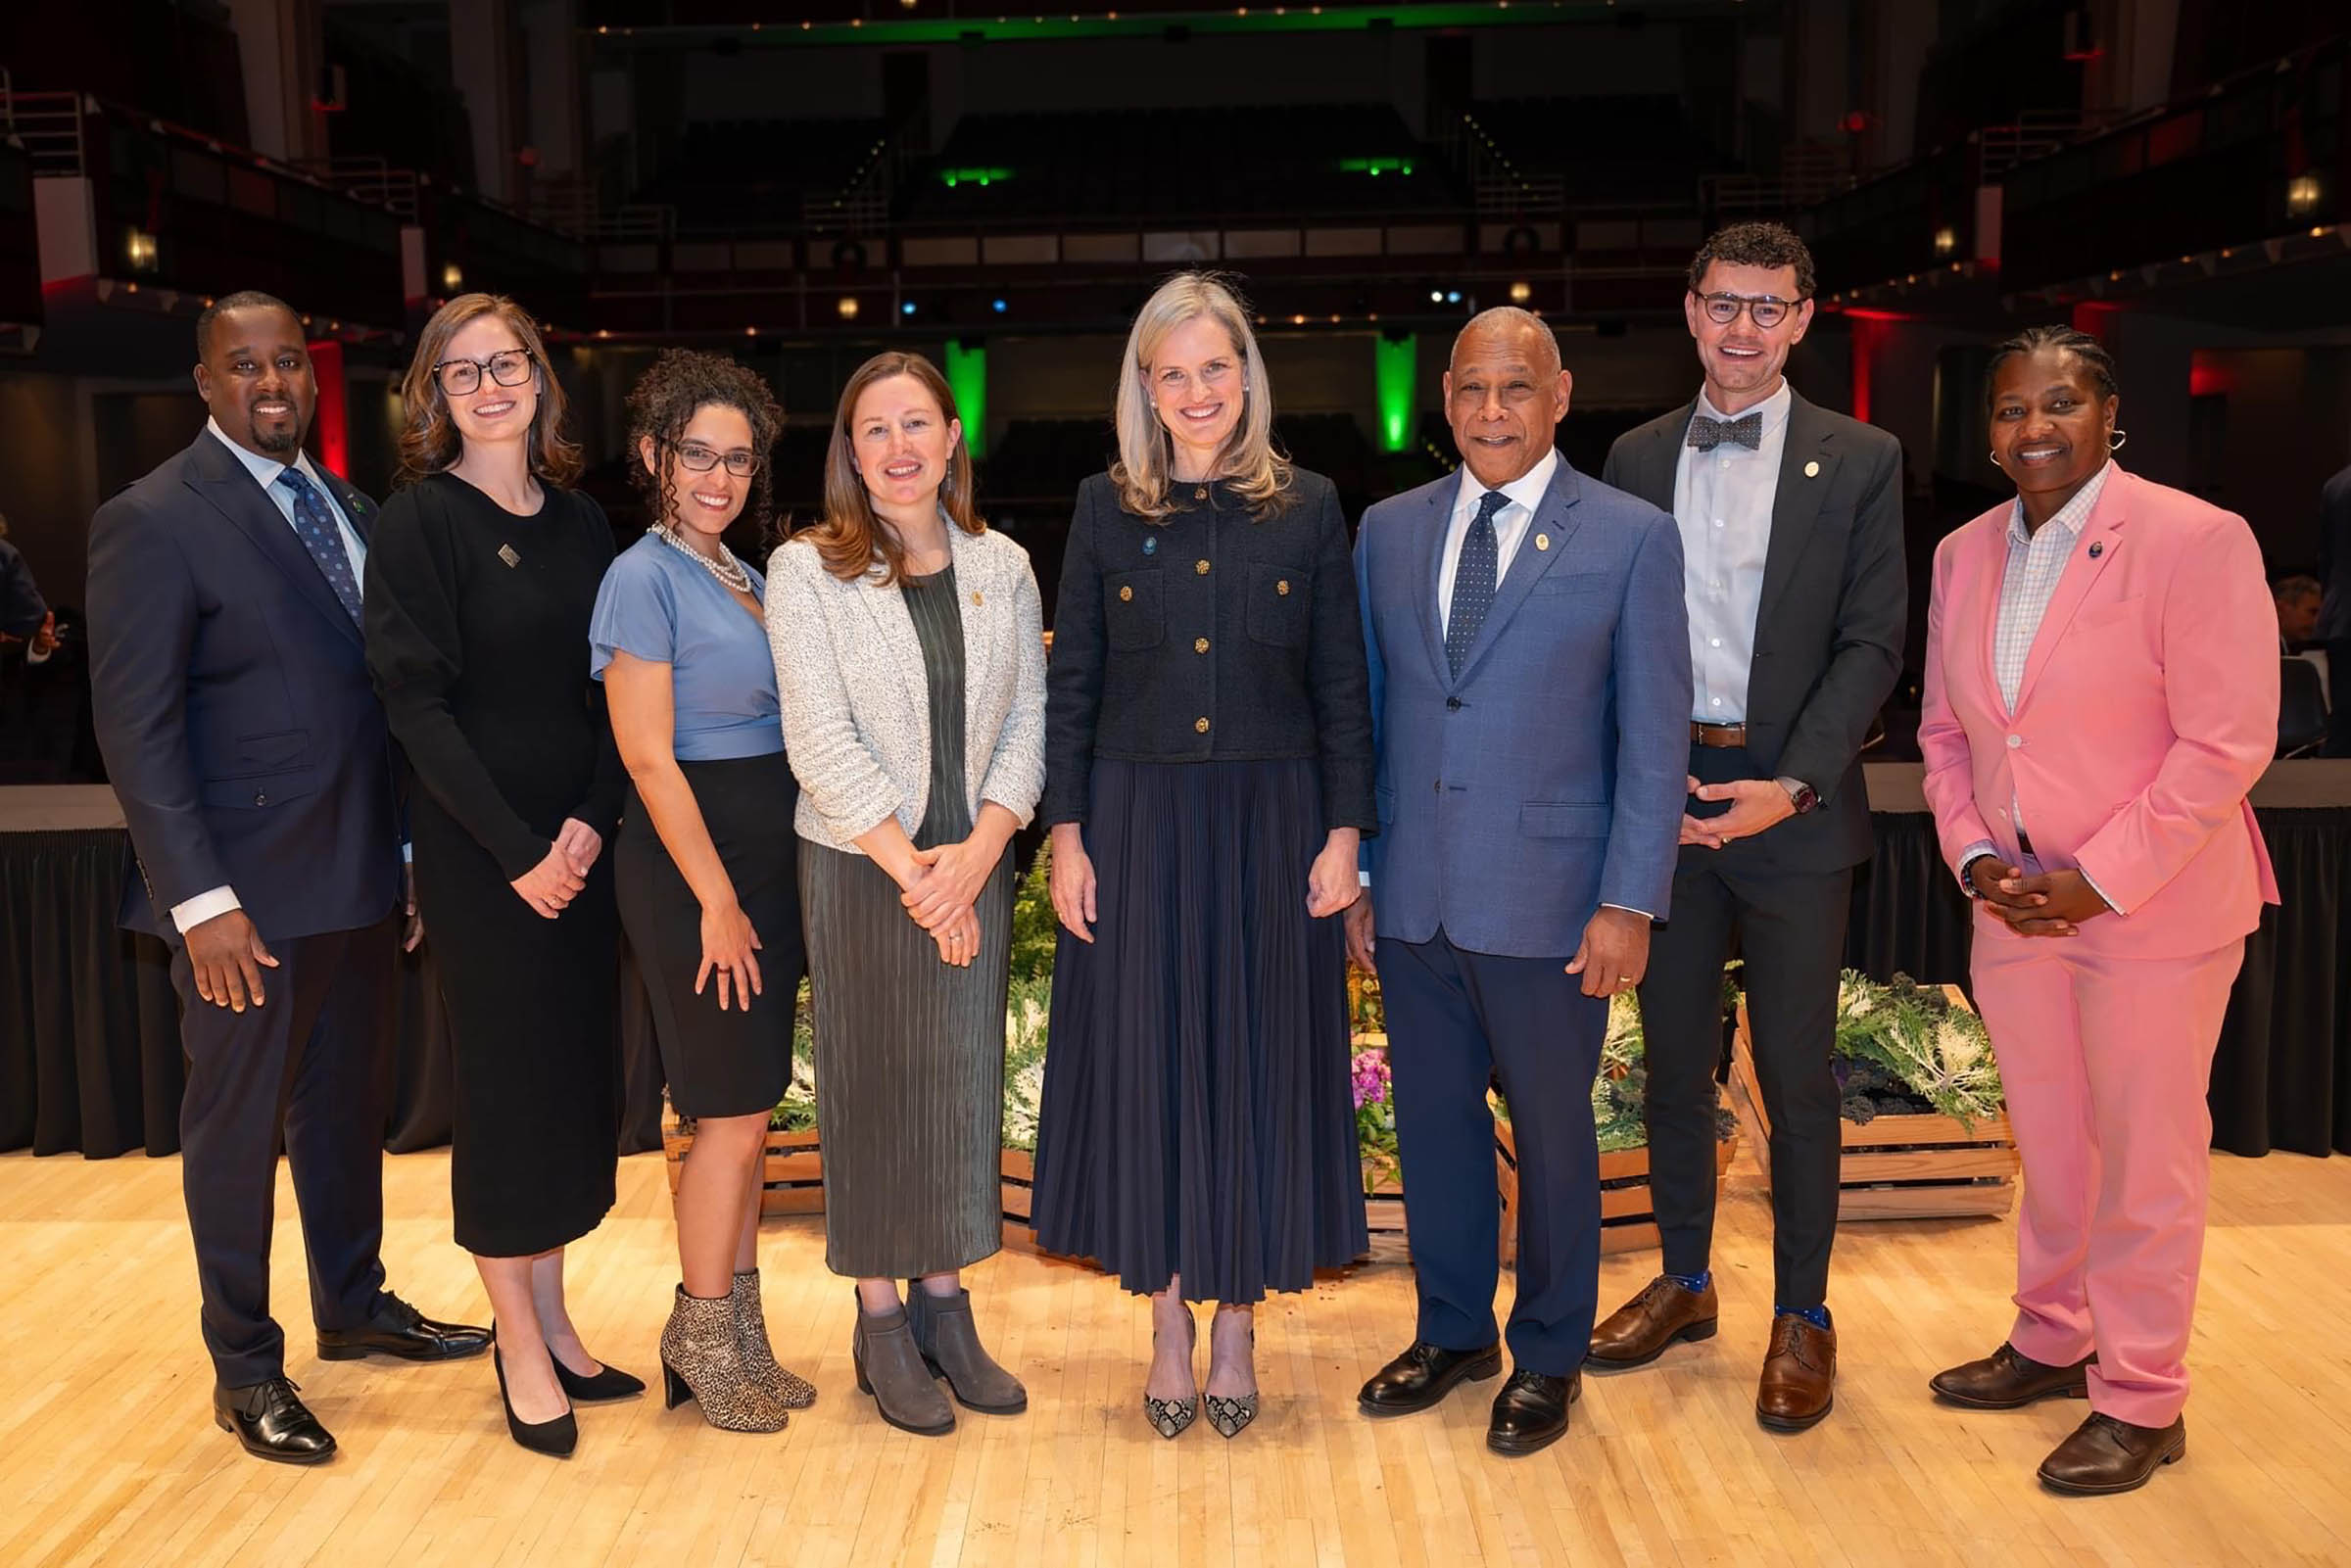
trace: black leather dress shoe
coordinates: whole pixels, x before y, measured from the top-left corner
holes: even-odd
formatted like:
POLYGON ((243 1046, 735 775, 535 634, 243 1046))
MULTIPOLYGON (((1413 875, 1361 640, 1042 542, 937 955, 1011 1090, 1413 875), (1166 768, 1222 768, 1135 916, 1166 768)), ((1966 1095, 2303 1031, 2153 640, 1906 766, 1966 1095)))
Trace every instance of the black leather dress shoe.
POLYGON ((1570 1406, 1580 1398, 1581 1374, 1559 1376, 1515 1368, 1494 1401, 1486 1442, 1492 1451, 1514 1456, 1534 1453, 1564 1436, 1568 1428, 1570 1406))
POLYGON ((1458 1383, 1495 1377, 1501 1370, 1500 1346, 1493 1345, 1473 1350, 1451 1350, 1417 1340, 1365 1384, 1359 1394, 1359 1406, 1365 1414, 1379 1416, 1417 1412, 1435 1406, 1458 1383))
POLYGON ((297 1386, 282 1376, 240 1388, 215 1387, 213 1399, 216 1425, 235 1435, 246 1451, 263 1459, 291 1464, 315 1464, 333 1457, 337 1443, 297 1397, 297 1386))
POLYGON ((429 1320, 408 1304, 387 1292, 368 1322, 354 1329, 317 1331, 317 1354, 323 1360, 350 1360, 375 1354, 415 1361, 431 1361, 460 1358, 480 1354, 489 1348, 490 1334, 486 1328, 429 1320))

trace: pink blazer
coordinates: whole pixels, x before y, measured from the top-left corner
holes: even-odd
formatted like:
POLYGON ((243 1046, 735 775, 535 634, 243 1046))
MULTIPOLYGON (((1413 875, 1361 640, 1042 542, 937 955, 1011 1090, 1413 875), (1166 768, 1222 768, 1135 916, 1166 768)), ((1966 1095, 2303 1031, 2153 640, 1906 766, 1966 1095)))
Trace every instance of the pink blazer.
MULTIPOLYGON (((2254 929, 2262 902, 2278 902, 2277 881, 2246 796, 2275 754, 2279 685, 2275 614, 2257 544, 2242 518, 2116 468, 2085 524, 2031 647, 2013 713, 2002 700, 1992 656, 2011 502, 1977 517, 1943 540, 1935 558, 1920 736, 1926 789, 1946 862, 1985 839, 2013 861, 2018 849, 2012 800, 2044 868, 2081 868, 2119 910, 2087 922, 2070 941, 2119 957, 2173 958, 2207 952, 2254 929)), ((2024 941, 1993 916, 1976 912, 1979 939, 2024 941)))

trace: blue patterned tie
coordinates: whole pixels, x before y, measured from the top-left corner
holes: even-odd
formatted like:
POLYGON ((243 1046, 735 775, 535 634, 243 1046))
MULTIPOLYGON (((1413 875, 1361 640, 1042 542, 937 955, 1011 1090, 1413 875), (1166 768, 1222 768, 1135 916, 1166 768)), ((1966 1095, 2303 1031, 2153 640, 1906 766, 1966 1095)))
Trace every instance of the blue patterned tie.
POLYGON ((339 527, 319 490, 298 468, 287 467, 276 480, 293 495, 295 529, 311 557, 355 624, 361 621, 361 596, 339 527))
POLYGON ((1494 601, 1497 588, 1498 542, 1493 519, 1510 499, 1500 491, 1486 491, 1480 498, 1478 510, 1463 541, 1455 579, 1444 645, 1452 675, 1457 678, 1494 601))

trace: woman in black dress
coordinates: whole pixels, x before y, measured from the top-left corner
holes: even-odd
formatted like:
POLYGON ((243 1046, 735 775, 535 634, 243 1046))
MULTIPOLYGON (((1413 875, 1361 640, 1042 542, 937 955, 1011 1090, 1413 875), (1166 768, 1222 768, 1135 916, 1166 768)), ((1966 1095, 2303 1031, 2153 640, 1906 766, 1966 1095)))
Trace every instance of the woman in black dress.
POLYGON ((619 926, 602 843, 617 816, 623 778, 586 654, 591 608, 613 552, 609 525, 594 500, 561 488, 580 468, 577 449, 559 434, 565 404, 533 320, 509 300, 474 293, 450 301, 427 322, 405 383, 404 488, 385 503, 373 538, 364 603, 368 664, 419 786, 409 793, 416 888, 450 1017, 456 1088, 452 1168, 456 1240, 474 1257, 498 1321, 493 1346, 510 1432, 526 1449, 568 1455, 577 1440, 570 1402, 642 1392, 642 1382, 598 1362, 582 1345, 564 1307, 563 1248, 596 1227, 614 1201, 618 1127, 613 990, 619 926))
POLYGON ((1060 923, 1032 1208, 1041 1247, 1097 1259, 1154 1303, 1154 1360, 1143 1391, 1145 1419, 1172 1439, 1198 1415, 1190 1301, 1215 1301, 1207 1413, 1227 1439, 1256 1417, 1252 1306, 1268 1292, 1309 1289, 1315 1266, 1351 1262, 1367 1246, 1345 1019, 1343 910, 1358 897, 1358 839, 1375 831, 1367 670, 1345 523, 1329 481, 1287 464, 1271 449, 1269 382, 1241 304, 1216 279, 1188 273, 1166 282, 1143 307, 1129 335, 1116 402, 1120 461, 1081 488, 1063 563, 1048 687, 1048 791, 1052 896, 1060 923))
POLYGON ((724 1429, 771 1433, 814 1400, 814 1388, 776 1363, 764 1322, 757 1253, 766 1127, 791 1079, 793 1014, 803 964, 792 816, 798 790, 786 758, 774 669, 764 626, 764 579, 726 548, 723 533, 743 516, 764 531, 771 517, 767 461, 784 416, 765 381, 729 357, 675 349, 665 353, 629 395, 636 476, 655 522, 606 572, 591 625, 592 666, 604 685, 617 747, 634 784, 613 857, 621 919, 647 982, 671 1105, 696 1126, 674 1200, 682 1279, 661 1344, 668 1404, 693 1397, 707 1421, 724 1429))

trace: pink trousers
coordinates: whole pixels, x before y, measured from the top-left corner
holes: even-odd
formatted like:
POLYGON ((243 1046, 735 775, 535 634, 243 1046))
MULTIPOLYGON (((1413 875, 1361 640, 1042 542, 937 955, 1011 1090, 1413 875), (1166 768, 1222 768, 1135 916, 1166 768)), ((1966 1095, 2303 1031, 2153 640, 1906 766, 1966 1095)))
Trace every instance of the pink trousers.
POLYGON ((2064 937, 2009 941, 1978 938, 1971 965, 1976 998, 1993 1043, 2024 1170, 2013 1346, 2041 1363, 2070 1364, 2096 1351, 2087 1386, 2092 1409, 2138 1426, 2167 1427, 2183 1409, 2189 1389, 2185 1365, 2205 1228, 2211 1125, 2205 1095, 2227 1000, 2242 959, 2242 940, 2185 960, 2135 960, 2087 955, 2064 937))

